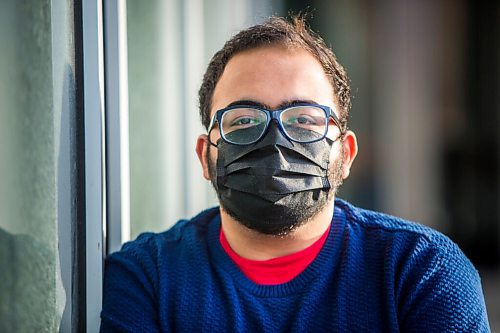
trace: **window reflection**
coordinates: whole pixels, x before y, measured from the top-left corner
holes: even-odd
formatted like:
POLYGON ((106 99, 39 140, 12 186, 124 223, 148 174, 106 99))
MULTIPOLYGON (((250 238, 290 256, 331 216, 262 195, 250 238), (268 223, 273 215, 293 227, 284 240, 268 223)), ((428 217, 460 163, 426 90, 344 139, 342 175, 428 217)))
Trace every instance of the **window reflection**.
MULTIPOLYGON (((66 274, 67 280, 63 285, 61 270, 71 271, 71 252, 72 202, 71 123, 75 113, 72 67, 74 56, 72 31, 73 13, 72 2, 65 0, 49 1, 8 0, 0 2, 0 332, 57 332, 60 328, 65 306, 71 304, 71 273, 66 274)), ((69 329, 69 319, 64 327, 69 329)))

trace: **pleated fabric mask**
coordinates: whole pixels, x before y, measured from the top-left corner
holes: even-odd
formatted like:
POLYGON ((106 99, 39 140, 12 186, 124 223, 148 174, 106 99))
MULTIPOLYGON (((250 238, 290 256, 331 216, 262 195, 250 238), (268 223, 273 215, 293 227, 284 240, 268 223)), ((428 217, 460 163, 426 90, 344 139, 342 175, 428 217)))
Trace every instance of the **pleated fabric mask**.
POLYGON ((331 186, 329 180, 330 152, 334 141, 326 137, 322 140, 310 143, 299 143, 291 141, 282 134, 275 123, 271 122, 267 133, 261 140, 254 144, 241 146, 227 143, 220 139, 217 143, 218 151, 216 174, 216 186, 221 204, 228 213, 249 228, 262 233, 277 235, 283 234, 298 226, 326 204, 331 186))

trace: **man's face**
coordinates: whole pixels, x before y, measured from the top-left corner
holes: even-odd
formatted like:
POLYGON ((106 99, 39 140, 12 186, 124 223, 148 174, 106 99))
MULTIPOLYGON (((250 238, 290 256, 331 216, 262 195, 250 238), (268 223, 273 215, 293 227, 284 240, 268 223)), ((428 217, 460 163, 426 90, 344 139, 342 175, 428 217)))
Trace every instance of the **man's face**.
MULTIPOLYGON (((309 102, 329 106, 334 110, 338 109, 334 99, 333 87, 326 76, 320 63, 308 52, 302 49, 290 50, 282 46, 272 46, 259 48, 239 53, 229 61, 215 89, 212 100, 211 117, 218 110, 226 107, 232 103, 240 101, 251 101, 256 102, 272 109, 276 109, 285 104, 295 101, 309 102)), ((328 137, 335 140, 341 132, 335 125, 329 126, 328 137)), ((211 141, 215 143, 221 137, 217 127, 211 133, 211 141)), ((335 161, 339 153, 340 144, 336 143, 332 152, 331 161, 335 161)), ((216 162, 217 156, 217 149, 210 149, 209 159, 216 162)))
MULTIPOLYGON (((326 76, 320 63, 307 51, 300 49, 291 50, 281 46, 274 46, 255 49, 239 53, 229 61, 215 89, 212 101, 211 117, 218 110, 240 101, 246 101, 240 104, 246 104, 250 101, 258 103, 270 109, 275 109, 292 102, 308 102, 329 106, 334 110, 338 109, 334 97, 333 87, 326 76)), ((333 193, 345 177, 343 170, 343 140, 336 140, 330 152, 330 182, 333 187, 333 193)), ((207 146, 206 157, 206 168, 204 165, 204 176, 215 184, 215 166, 218 152, 216 148, 207 146)), ((334 141, 340 134, 340 129, 331 122, 327 136, 334 141)), ((215 143, 221 137, 218 128, 214 128, 211 132, 210 141, 215 143)), ((333 199, 334 195, 329 198, 333 199)))

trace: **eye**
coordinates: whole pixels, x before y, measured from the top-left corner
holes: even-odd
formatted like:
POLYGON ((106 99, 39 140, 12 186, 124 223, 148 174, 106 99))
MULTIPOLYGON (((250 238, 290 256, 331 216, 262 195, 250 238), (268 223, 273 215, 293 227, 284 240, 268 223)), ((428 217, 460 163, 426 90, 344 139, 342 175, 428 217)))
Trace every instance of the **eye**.
POLYGON ((320 126, 324 127, 326 125, 325 112, 320 108, 312 106, 300 107, 292 107, 284 111, 281 115, 281 120, 284 126, 288 126, 304 128, 310 128, 320 126))
POLYGON ((306 115, 300 115, 298 116, 289 118, 286 120, 287 124, 293 125, 291 124, 308 125, 315 125, 316 123, 315 119, 313 117, 306 115))
POLYGON ((260 126, 264 126, 267 120, 265 112, 257 109, 249 108, 236 108, 226 111, 223 115, 221 121, 221 126, 223 134, 226 135, 231 132, 257 128, 260 126))
POLYGON ((317 117, 313 115, 305 114, 299 114, 287 118, 282 120, 285 126, 291 126, 307 128, 312 127, 320 126, 324 126, 325 125, 325 121, 324 117, 317 117))
POLYGON ((231 122, 230 126, 246 126, 258 124, 261 122, 258 118, 252 117, 239 117, 231 122))

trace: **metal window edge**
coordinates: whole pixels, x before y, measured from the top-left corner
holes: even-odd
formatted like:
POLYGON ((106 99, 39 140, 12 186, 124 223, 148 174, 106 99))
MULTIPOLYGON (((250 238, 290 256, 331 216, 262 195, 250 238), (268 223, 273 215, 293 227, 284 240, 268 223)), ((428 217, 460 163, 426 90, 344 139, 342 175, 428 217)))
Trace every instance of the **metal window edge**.
POLYGON ((106 221, 105 161, 104 122, 104 75, 102 5, 101 0, 84 0, 82 4, 83 65, 83 85, 85 160, 85 227, 86 247, 85 252, 86 276, 86 332, 98 332, 100 323, 100 312, 102 305, 103 251, 103 227, 106 221))
POLYGON ((107 226, 105 231, 106 253, 110 253, 119 250, 122 243, 129 240, 130 236, 129 147, 128 89, 127 33, 126 22, 126 0, 110 0, 104 2, 105 69, 106 95, 106 140, 107 208, 107 226))

